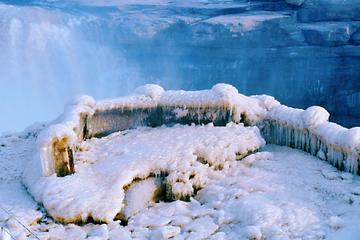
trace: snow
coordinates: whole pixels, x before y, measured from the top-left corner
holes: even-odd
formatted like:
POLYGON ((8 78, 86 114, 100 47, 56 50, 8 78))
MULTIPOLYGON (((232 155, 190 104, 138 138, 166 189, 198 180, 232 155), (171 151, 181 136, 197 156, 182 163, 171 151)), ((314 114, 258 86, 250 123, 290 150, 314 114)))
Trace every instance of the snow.
POLYGON ((328 121, 329 117, 329 113, 325 109, 321 107, 315 106, 310 107, 306 110, 293 108, 282 105, 278 105, 274 107, 269 112, 267 117, 275 121, 285 127, 289 126, 301 130, 306 129, 313 132, 316 128, 320 125, 328 121))
MULTIPOLYGON (((38 126, 35 136, 26 132, 18 134, 8 134, 0 139, 3 145, 0 149, 1 165, 6 171, 1 171, 1 193, 0 204, 23 223, 41 239, 81 239, 131 239, 136 237, 144 239, 167 239, 171 237, 175 239, 201 239, 201 236, 211 239, 248 239, 252 237, 272 239, 337 239, 358 239, 360 235, 358 224, 360 217, 360 180, 358 176, 338 170, 327 163, 303 151, 272 145, 268 145, 258 153, 250 155, 240 161, 232 161, 228 168, 209 171, 209 181, 189 202, 178 200, 171 202, 159 202, 141 211, 129 219, 127 226, 120 225, 120 221, 112 221, 106 224, 90 223, 80 225, 55 223, 31 197, 21 183, 20 176, 25 167, 26 162, 36 153, 36 137, 43 128, 38 126)), ((9 230, 13 237, 20 239, 34 239, 24 228, 14 222, 8 214, 0 210, 0 225, 9 230)), ((149 129, 130 130, 124 137, 132 133, 147 134, 149 129)), ((176 131, 185 127, 176 127, 171 130, 176 131)), ((154 129, 150 131, 159 131, 165 129, 154 129)), ((198 128, 216 128, 208 126, 198 128)))
POLYGON ((217 84, 212 89, 200 91, 165 91, 158 85, 146 85, 138 89, 134 95, 116 99, 96 101, 91 97, 83 95, 68 102, 62 115, 50 123, 39 123, 31 126, 21 133, 5 133, 0 138, 0 238, 32 239, 36 237, 42 239, 257 239, 360 239, 358 224, 360 217, 360 178, 356 174, 358 167, 360 128, 347 129, 328 121, 329 115, 325 109, 314 106, 305 110, 290 108, 281 104, 272 97, 266 95, 247 97, 240 94, 231 85, 217 84), (105 112, 112 108, 132 108, 170 106, 177 117, 187 116, 188 112, 204 105, 228 109, 231 113, 231 121, 226 126, 202 125, 182 125, 151 127, 143 127, 114 132, 104 138, 82 139, 84 114, 90 116, 100 109, 105 112), (69 161, 66 149, 70 146, 74 149, 75 174, 57 178, 57 161, 48 161, 53 158, 69 161), (263 138, 278 145, 266 144, 263 138), (339 171, 335 166, 346 171, 339 171))
POLYGON ((256 127, 244 127, 240 125, 230 124, 226 127, 214 127, 210 124, 205 126, 176 126, 172 128, 148 128, 131 131, 119 132, 100 139, 95 138, 82 142, 75 154, 75 174, 61 178, 55 176, 34 178, 42 174, 35 166, 39 161, 35 158, 24 172, 23 181, 34 198, 43 204, 53 218, 59 221, 72 222, 85 221, 91 216, 97 221, 111 222, 123 207, 124 193, 123 188, 137 178, 144 179, 153 174, 158 176, 163 172, 167 172, 166 182, 170 189, 169 195, 175 199, 192 195, 195 188, 201 188, 207 181, 206 173, 209 169, 208 164, 215 168, 228 168, 228 162, 244 156, 264 146, 265 143, 256 127), (205 160, 208 165, 201 164, 197 161, 198 157, 205 160), (83 192, 79 198, 79 191, 83 192), (194 175, 191 179, 190 174, 194 175))
POLYGON ((358 162, 360 147, 360 128, 347 129, 328 121, 330 115, 324 108, 317 106, 310 107, 305 110, 293 108, 281 104, 273 98, 265 95, 248 97, 241 94, 233 86, 226 84, 216 84, 210 90, 194 91, 166 91, 158 85, 150 84, 137 88, 134 95, 119 98, 95 101, 90 96, 83 96, 69 102, 65 107, 64 113, 56 119, 50 127, 40 136, 38 156, 40 159, 44 177, 55 173, 66 172, 65 166, 69 160, 67 156, 67 149, 72 148, 84 138, 89 137, 88 132, 90 136, 105 135, 118 131, 141 126, 159 126, 159 121, 153 119, 159 119, 164 123, 169 120, 171 116, 159 113, 157 109, 164 111, 171 111, 175 118, 201 122, 203 118, 207 121, 223 121, 242 122, 247 125, 259 127, 267 142, 301 149, 330 162, 335 166, 350 172, 357 173, 359 169, 358 162))
POLYGON ((310 107, 305 110, 288 107, 280 104, 273 98, 264 95, 253 97, 263 102, 265 108, 268 110, 262 126, 264 136, 267 142, 285 146, 290 146, 296 148, 301 149, 329 162, 340 169, 357 174, 359 170, 359 165, 358 161, 360 152, 360 128, 356 127, 348 129, 332 122, 328 122, 329 114, 324 108, 317 106, 310 107))
POLYGON ((142 117, 147 115, 140 113, 137 120, 129 119, 123 125, 113 118, 109 112, 113 110, 120 111, 128 110, 132 111, 138 109, 156 109, 156 107, 175 107, 174 113, 178 117, 184 117, 191 114, 188 110, 194 110, 200 122, 200 109, 212 108, 205 113, 209 118, 214 120, 217 116, 212 110, 218 111, 219 110, 230 111, 230 115, 234 122, 247 121, 251 126, 261 121, 266 111, 261 105, 261 101, 255 98, 250 98, 238 93, 237 89, 230 85, 226 84, 216 84, 210 90, 194 91, 164 91, 162 87, 153 84, 149 84, 136 89, 135 94, 119 98, 95 101, 89 96, 82 95, 69 101, 65 108, 64 113, 57 118, 52 124, 39 138, 39 146, 38 155, 40 159, 43 175, 47 177, 58 171, 63 163, 61 162, 68 162, 67 155, 67 148, 71 148, 77 143, 82 142, 84 130, 84 122, 86 118, 90 118, 89 123, 91 126, 89 130, 92 136, 105 129, 112 132, 125 129, 113 129, 116 124, 120 124, 119 128, 126 126, 126 128, 142 126, 141 122, 145 121, 142 117), (91 118, 97 114, 103 115, 98 118, 91 118), (57 145, 59 149, 55 149, 57 145))

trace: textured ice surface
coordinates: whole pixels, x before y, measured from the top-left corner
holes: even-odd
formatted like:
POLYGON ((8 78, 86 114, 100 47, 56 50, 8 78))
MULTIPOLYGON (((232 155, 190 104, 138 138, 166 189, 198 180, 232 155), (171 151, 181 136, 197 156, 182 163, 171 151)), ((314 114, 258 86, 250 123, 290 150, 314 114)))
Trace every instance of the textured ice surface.
POLYGON ((104 136, 117 131, 134 128, 141 126, 160 126, 167 123, 174 124, 180 118, 185 118, 183 124, 198 123, 202 121, 213 122, 219 121, 223 126, 228 122, 242 122, 247 125, 259 127, 267 142, 301 149, 330 162, 340 169, 357 174, 359 169, 358 163, 360 147, 358 139, 360 139, 360 128, 347 129, 336 124, 328 122, 329 114, 324 108, 317 106, 310 107, 305 110, 282 105, 272 97, 264 95, 248 97, 238 93, 237 89, 227 84, 216 84, 210 90, 194 91, 164 91, 162 87, 153 84, 149 84, 138 88, 135 94, 129 96, 113 99, 95 101, 90 97, 82 96, 69 102, 66 106, 64 113, 57 118, 39 137, 38 157, 41 164, 42 174, 47 177, 57 172, 58 176, 65 176, 71 171, 67 170, 69 164, 68 149, 73 148, 84 139, 89 138, 88 132, 93 136, 104 136))
MULTIPOLYGON (((212 171, 205 187, 189 203, 179 200, 169 203, 159 202, 130 218, 127 226, 121 226, 118 220, 107 224, 91 223, 80 226, 72 224, 63 225, 52 221, 20 184, 19 177, 28 161, 36 151, 36 136, 41 128, 37 127, 31 131, 22 133, 21 137, 9 134, 0 138, 1 184, 0 204, 23 223, 41 239, 83 239, 87 238, 100 239, 131 239, 135 238, 166 239, 173 237, 177 239, 199 239, 201 235, 211 239, 235 239, 245 240, 254 237, 265 236, 269 239, 327 239, 336 240, 341 239, 358 240, 360 236, 358 225, 360 218, 360 186, 359 177, 338 170, 327 163, 299 150, 271 145, 266 146, 262 151, 245 158, 241 161, 231 162, 228 169, 212 171), (208 228, 204 225, 202 221, 207 223, 208 228), (40 215, 44 216, 38 221, 40 215)), ((14 238, 25 239, 31 235, 20 224, 16 224, 8 214, 0 210, 0 225, 8 229, 14 238)))
POLYGON ((215 127, 211 124, 204 126, 178 126, 171 128, 146 128, 132 131, 118 132, 100 139, 94 138, 81 142, 75 154, 75 174, 60 178, 55 175, 48 177, 41 177, 41 172, 37 158, 31 162, 24 174, 23 180, 28 189, 38 202, 41 202, 53 218, 60 221, 70 222, 85 221, 90 216, 97 221, 111 222, 123 207, 124 193, 124 187, 130 184, 136 179, 145 179, 151 174, 160 176, 162 172, 168 174, 166 180, 169 190, 168 196, 174 199, 193 195, 195 190, 201 188, 208 181, 207 172, 216 169, 228 168, 230 163, 264 146, 265 142, 261 137, 257 127, 245 127, 231 123, 226 127, 215 127))
POLYGON ((43 175, 48 177, 54 173, 58 173, 62 171, 62 166, 68 162, 67 149, 82 141, 84 137, 84 125, 87 118, 90 122, 87 130, 93 135, 109 130, 109 133, 141 126, 159 126, 163 124, 157 122, 150 124, 149 118, 162 119, 166 120, 166 116, 163 115, 167 108, 172 107, 177 118, 189 115, 189 119, 193 118, 192 122, 200 123, 203 117, 214 121, 216 120, 211 111, 218 111, 218 116, 222 110, 225 120, 224 126, 230 119, 235 122, 243 121, 250 125, 254 125, 262 120, 266 111, 258 99, 245 96, 239 93, 233 86, 226 84, 216 84, 210 90, 194 91, 172 90, 164 91, 162 87, 152 84, 147 84, 136 89, 136 93, 125 97, 95 101, 89 96, 81 96, 70 101, 65 107, 64 113, 57 118, 39 137, 39 146, 38 155, 41 165, 43 175), (164 108, 159 114, 157 107, 164 108), (177 109, 183 110, 181 113, 177 109), (193 113, 188 113, 189 109, 193 113), (193 114, 198 117, 191 116, 193 114))
MULTIPOLYGON (((165 91, 157 85, 146 85, 138 89, 135 95, 107 101, 96 101, 84 95, 69 102, 64 113, 38 136, 38 145, 41 162, 37 154, 29 163, 23 174, 23 181, 37 202, 41 203, 54 220, 65 222, 84 222, 90 218, 108 224, 87 226, 68 233, 63 225, 57 225, 52 228, 47 224, 39 234, 46 238, 52 236, 61 239, 71 236, 88 236, 104 238, 119 236, 144 237, 152 239, 170 238, 181 239, 215 239, 219 238, 240 239, 286 239, 291 238, 314 239, 329 236, 335 238, 342 231, 349 231, 349 237, 358 236, 353 224, 359 217, 358 209, 360 189, 356 176, 339 172, 326 163, 300 152, 291 152, 286 148, 268 147, 268 151, 255 153, 245 157, 249 153, 261 148, 265 143, 261 137, 259 128, 268 141, 304 150, 342 169, 356 173, 358 168, 360 128, 347 129, 328 121, 329 114, 324 108, 314 106, 305 110, 292 108, 282 105, 272 97, 264 95, 249 97, 239 94, 235 88, 226 84, 217 84, 211 90, 195 91, 165 91), (94 138, 81 141, 81 113, 92 115, 98 106, 102 109, 128 107, 174 106, 178 116, 187 114, 186 110, 206 106, 226 107, 232 111, 232 121, 238 121, 244 117, 259 127, 247 127, 242 124, 228 123, 226 127, 175 125, 175 127, 141 128, 117 132, 100 139, 94 138), (45 177, 40 164, 48 163, 41 158, 54 155, 55 161, 70 143, 75 151, 75 174, 59 178, 55 174, 45 177), (166 203, 156 196, 160 188, 165 189, 166 200, 174 202, 166 203), (126 227, 119 227, 118 218, 122 219, 126 227), (334 200, 334 205, 343 207, 335 210, 332 206, 334 200), (167 210, 180 207, 181 211, 167 210)), ((24 235, 18 225, 7 216, 3 225, 18 235, 24 235)), ((45 218, 40 211, 29 211, 28 224, 33 225, 45 218)), ((32 136, 37 137, 40 131, 34 127, 19 135, 24 138, 32 136)), ((18 141, 9 134, 4 136, 3 145, 18 141)))
POLYGON ((359 174, 359 162, 358 162, 360 146, 360 128, 356 127, 349 129, 328 121, 329 114, 324 108, 316 106, 309 107, 306 110, 293 108, 281 104, 272 97, 262 95, 253 97, 263 102, 264 106, 268 111, 263 120, 262 132, 264 137, 268 143, 272 143, 284 146, 289 146, 294 148, 301 149, 329 162, 340 169, 357 174, 359 174))

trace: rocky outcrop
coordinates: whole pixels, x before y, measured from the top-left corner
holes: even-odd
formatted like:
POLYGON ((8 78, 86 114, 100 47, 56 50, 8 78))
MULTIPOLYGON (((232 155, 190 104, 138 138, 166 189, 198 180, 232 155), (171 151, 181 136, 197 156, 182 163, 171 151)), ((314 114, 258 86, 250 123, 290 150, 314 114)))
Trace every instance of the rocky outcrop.
POLYGON ((298 15, 299 21, 304 22, 308 22, 333 21, 360 21, 360 2, 357 0, 348 0, 344 1, 340 0, 308 0, 303 3, 298 11, 298 15))
POLYGON ((344 22, 317 22, 319 23, 308 24, 302 25, 302 30, 307 43, 313 45, 327 46, 331 47, 338 46, 343 46, 347 44, 354 33, 359 29, 360 23, 344 22))
POLYGON ((298 6, 299 6, 306 0, 285 0, 287 3, 292 4, 298 6))
POLYGON ((191 44, 195 46, 214 46, 227 48, 262 47, 260 48, 282 47, 298 45, 303 45, 303 39, 300 28, 292 25, 292 20, 290 16, 282 13, 263 11, 258 11, 254 12, 249 12, 241 14, 236 14, 213 17, 189 26, 185 35, 182 44, 191 44))
POLYGON ((360 33, 359 31, 357 32, 356 33, 352 35, 351 40, 352 43, 356 45, 360 45, 360 33))

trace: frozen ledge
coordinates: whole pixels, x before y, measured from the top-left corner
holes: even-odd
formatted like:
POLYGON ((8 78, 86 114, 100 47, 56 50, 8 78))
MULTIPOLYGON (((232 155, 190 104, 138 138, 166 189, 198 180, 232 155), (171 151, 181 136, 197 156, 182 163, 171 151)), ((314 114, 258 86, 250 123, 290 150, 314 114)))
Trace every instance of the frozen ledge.
POLYGON ((238 93, 237 89, 228 84, 217 84, 209 90, 195 91, 166 91, 158 85, 149 84, 136 89, 135 94, 120 98, 97 101, 88 96, 81 96, 71 101, 65 106, 65 110, 38 138, 38 154, 43 176, 48 177, 53 175, 64 176, 73 173, 71 150, 85 139, 93 137, 101 137, 119 131, 145 126, 155 127, 164 125, 183 124, 206 124, 212 122, 216 126, 225 126, 228 122, 243 123, 247 126, 257 126, 261 131, 263 138, 269 143, 301 149, 329 162, 342 170, 357 174, 359 174, 360 131, 359 127, 347 129, 334 123, 328 122, 329 114, 324 108, 314 106, 305 110, 292 108, 282 105, 272 97, 264 95, 248 97, 238 93))
POLYGON ((348 129, 332 122, 328 122, 329 114, 324 108, 316 106, 310 107, 305 110, 292 108, 282 105, 278 105, 269 109, 266 115, 263 119, 262 135, 266 141, 268 143, 300 149, 328 162, 343 171, 349 172, 360 175, 359 167, 360 151, 360 127, 356 127, 348 129))

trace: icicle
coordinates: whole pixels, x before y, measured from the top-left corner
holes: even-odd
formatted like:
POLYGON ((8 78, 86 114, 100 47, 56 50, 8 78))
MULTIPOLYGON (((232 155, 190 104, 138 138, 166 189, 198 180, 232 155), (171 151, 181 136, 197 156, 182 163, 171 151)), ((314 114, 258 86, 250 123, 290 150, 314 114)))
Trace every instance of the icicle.
POLYGON ((69 164, 70 174, 74 174, 75 172, 74 165, 74 161, 73 152, 72 148, 68 147, 67 151, 68 153, 69 164))
POLYGON ((198 106, 197 111, 198 120, 198 124, 202 123, 201 122, 200 108, 200 106, 198 106))
POLYGON ((316 136, 312 135, 310 135, 310 153, 315 156, 317 151, 317 147, 316 142, 317 144, 316 136))
POLYGON ((295 128, 294 131, 294 139, 295 137, 294 142, 295 140, 294 148, 297 149, 299 148, 299 132, 297 128, 295 128))

